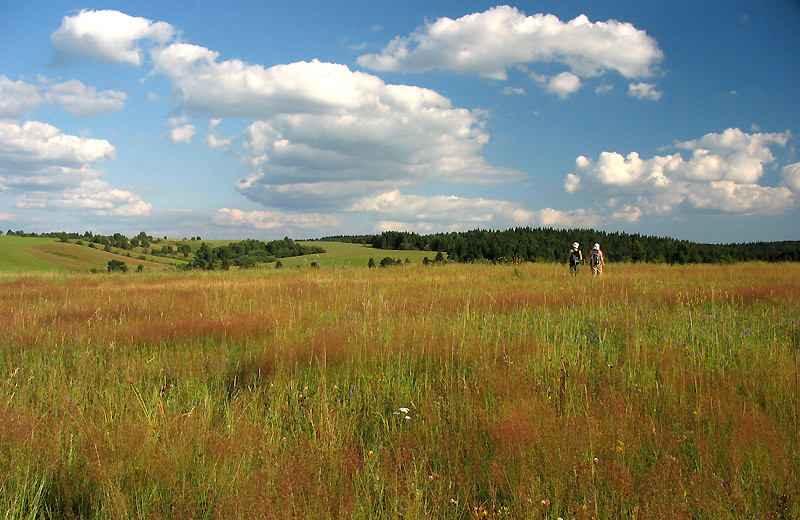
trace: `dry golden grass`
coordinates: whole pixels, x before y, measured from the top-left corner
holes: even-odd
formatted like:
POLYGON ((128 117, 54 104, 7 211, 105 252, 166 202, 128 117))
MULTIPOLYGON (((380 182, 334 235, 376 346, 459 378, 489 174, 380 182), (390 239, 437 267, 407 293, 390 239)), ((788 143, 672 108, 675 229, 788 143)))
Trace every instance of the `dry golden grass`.
POLYGON ((800 507, 798 496, 798 301, 798 265, 743 264, 730 266, 611 266, 602 279, 572 278, 561 265, 452 266, 107 276, 4 276, 0 283, 0 476, 0 505, 6 518, 645 518, 797 518, 800 507))

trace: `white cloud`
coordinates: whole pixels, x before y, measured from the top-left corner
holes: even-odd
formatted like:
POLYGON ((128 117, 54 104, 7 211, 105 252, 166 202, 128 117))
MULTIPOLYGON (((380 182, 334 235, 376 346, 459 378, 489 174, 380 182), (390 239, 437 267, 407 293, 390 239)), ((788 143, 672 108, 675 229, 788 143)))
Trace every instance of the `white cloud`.
POLYGON ((116 149, 107 141, 68 135, 48 124, 30 120, 22 125, 0 121, 0 185, 6 186, 6 191, 17 195, 17 208, 42 207, 65 208, 80 210, 92 210, 99 215, 142 215, 150 211, 150 204, 143 202, 135 193, 112 188, 100 178, 103 174, 92 167, 94 163, 115 158, 116 149))
POLYGON ((610 69, 630 78, 651 76, 663 55, 655 40, 633 25, 613 20, 592 23, 584 14, 566 23, 549 14, 527 16, 510 6, 498 6, 481 13, 475 13, 457 19, 441 18, 434 22, 425 24, 408 37, 396 37, 378 54, 367 54, 357 58, 360 65, 377 70, 419 72, 435 69, 445 69, 464 74, 477 74, 497 79, 506 79, 506 69, 514 65, 539 62, 554 62, 566 64, 574 75, 585 77, 594 76, 610 69))
POLYGON ((213 221, 220 226, 244 229, 269 230, 279 229, 284 230, 288 228, 302 230, 315 230, 325 226, 336 226, 340 220, 338 216, 330 214, 312 213, 301 213, 297 214, 268 211, 244 211, 236 209, 222 208, 214 212, 213 221))
POLYGON ((203 145, 209 148, 218 148, 227 149, 234 143, 234 138, 222 138, 212 133, 208 133, 202 138, 203 145))
POLYGON ((376 193, 392 187, 436 180, 451 182, 492 183, 521 178, 522 172, 490 165, 478 154, 488 138, 479 112, 453 108, 450 100, 429 89, 384 83, 381 79, 366 73, 351 71, 347 66, 316 61, 266 67, 246 64, 238 60, 218 61, 216 52, 195 45, 175 44, 153 51, 155 71, 168 77, 183 107, 212 117, 258 118, 242 134, 242 164, 262 171, 237 183, 237 189, 253 200, 269 206, 285 208, 307 207, 319 203, 348 205, 369 193, 376 193))
POLYGON ((106 140, 90 139, 61 133, 58 129, 48 124, 34 121, 29 121, 20 126, 14 123, 0 121, 0 168, 29 169, 37 170, 50 166, 77 168, 102 160, 115 158, 116 149, 106 140))
POLYGON ((595 88, 595 93, 598 94, 604 94, 613 90, 613 85, 602 83, 604 84, 602 84, 595 88))
POLYGON ((194 125, 186 125, 172 128, 170 132, 170 136, 171 140, 175 143, 179 143, 190 144, 191 140, 197 129, 194 125))
POLYGON ((620 208, 580 208, 567 211, 549 208, 532 211, 527 209, 521 204, 509 201, 451 196, 436 196, 406 195, 397 190, 391 190, 372 196, 366 197, 351 206, 348 211, 373 214, 378 222, 377 231, 392 229, 425 232, 436 230, 458 231, 478 228, 502 229, 520 226, 545 227, 597 227, 615 221, 630 223, 638 221, 642 214, 641 209, 631 204, 620 208))
POLYGON ((524 88, 506 86, 501 90, 501 94, 506 95, 526 95, 526 92, 524 88))
POLYGON ((563 99, 576 92, 581 88, 582 82, 578 76, 569 72, 563 72, 555 76, 550 77, 538 75, 531 75, 537 82, 545 86, 545 90, 563 99))
POLYGON ((769 145, 775 144, 785 146, 790 136, 790 132, 778 133, 746 133, 737 128, 730 128, 719 134, 708 134, 697 140, 676 143, 677 147, 693 151, 693 156, 687 168, 686 174, 689 179, 698 180, 730 180, 742 183, 756 183, 763 174, 763 165, 775 161, 769 145))
POLYGON ((51 34, 51 41, 57 51, 63 55, 83 57, 98 60, 105 63, 126 63, 139 66, 142 62, 143 52, 140 46, 142 42, 147 41, 163 44, 170 40, 174 33, 172 26, 164 22, 154 22, 145 18, 133 17, 118 11, 108 10, 95 11, 81 10, 77 15, 64 17, 61 26, 51 34))
POLYGON ((98 93, 94 87, 89 87, 75 79, 50 86, 43 95, 43 102, 57 104, 62 106, 71 113, 78 116, 97 116, 121 110, 124 106, 127 95, 123 92, 108 90, 98 93))
POLYGON ((637 223, 643 214, 643 211, 637 206, 626 204, 621 208, 613 212, 611 216, 612 220, 630 223, 637 223))
POLYGON ((434 196, 404 195, 398 190, 392 190, 362 199, 349 208, 350 211, 376 212, 386 219, 397 221, 416 221, 442 223, 457 221, 464 227, 496 227, 500 225, 528 225, 534 217, 534 213, 526 210, 520 205, 506 201, 477 198, 465 198, 454 196, 434 196))
POLYGON ((40 102, 38 87, 27 83, 21 80, 15 82, 10 80, 5 75, 0 75, 0 119, 9 118, 16 119, 20 117, 33 107, 37 106, 40 102))
POLYGON ((785 187, 767 187, 754 184, 740 184, 727 180, 694 185, 687 195, 688 200, 694 208, 705 209, 727 213, 754 214, 780 214, 794 208, 795 200, 791 190, 785 187))
MULTIPOLYGON (((760 133, 748 134, 736 128, 730 128, 718 134, 708 134, 697 140, 675 143, 677 148, 692 151, 691 158, 685 159, 680 153, 643 159, 635 151, 625 156, 615 152, 602 152, 597 161, 581 156, 576 159, 575 171, 565 177, 565 189, 569 194, 587 188, 601 194, 611 194, 615 197, 629 196, 636 197, 637 205, 650 213, 665 215, 688 209, 729 213, 754 214, 777 214, 792 209, 796 198, 788 188, 763 186, 758 184, 764 172, 764 165, 775 161, 769 146, 786 146, 790 133, 760 133)), ((791 165, 784 169, 784 182, 791 187, 792 171, 791 165)))
POLYGON ((800 163, 795 163, 783 167, 781 172, 782 174, 783 183, 791 189, 796 194, 800 194, 800 163))
POLYGON ((88 116, 97 116, 120 110, 124 107, 127 96, 124 92, 106 90, 98 93, 94 87, 87 86, 75 79, 56 84, 49 84, 46 79, 41 79, 39 85, 30 84, 20 80, 13 82, 4 76, 0 75, 0 119, 5 118, 17 119, 26 112, 42 103, 60 105, 72 114, 83 117, 88 116))
POLYGON ((662 97, 663 92, 657 90, 655 84, 639 82, 641 83, 633 83, 629 84, 629 88, 628 95, 643 100, 658 100, 662 97))

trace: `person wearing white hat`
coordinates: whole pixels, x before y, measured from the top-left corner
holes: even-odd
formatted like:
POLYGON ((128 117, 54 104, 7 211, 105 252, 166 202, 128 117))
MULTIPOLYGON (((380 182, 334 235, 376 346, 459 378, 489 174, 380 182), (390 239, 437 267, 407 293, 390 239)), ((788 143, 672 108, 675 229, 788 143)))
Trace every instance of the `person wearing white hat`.
POLYGON ((569 254, 568 259, 571 274, 575 277, 578 273, 578 269, 579 265, 583 260, 582 252, 580 251, 578 242, 574 242, 572 249, 569 254))
POLYGON ((591 268, 593 276, 601 276, 602 274, 604 263, 604 256, 599 244, 600 243, 596 243, 593 248, 592 252, 590 253, 589 264, 591 268))

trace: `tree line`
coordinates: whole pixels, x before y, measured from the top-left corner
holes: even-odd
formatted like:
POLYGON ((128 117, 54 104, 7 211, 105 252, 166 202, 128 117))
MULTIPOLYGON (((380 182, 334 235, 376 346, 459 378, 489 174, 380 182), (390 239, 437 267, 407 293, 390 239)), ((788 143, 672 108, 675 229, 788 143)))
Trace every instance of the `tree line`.
POLYGON ((589 229, 563 229, 518 227, 506 230, 478 230, 422 235, 411 232, 388 231, 372 235, 334 236, 318 239, 324 241, 335 241, 365 244, 376 248, 394 250, 427 250, 447 253, 450 260, 457 262, 515 262, 564 262, 573 242, 579 242, 586 256, 595 243, 600 243, 607 262, 693 263, 726 263, 742 261, 763 261, 767 262, 800 261, 800 241, 760 242, 733 244, 704 244, 670 238, 615 232, 611 233, 589 229))
POLYGON ((317 246, 305 246, 285 237, 284 239, 266 242, 250 239, 211 248, 203 241, 193 260, 183 268, 190 269, 201 269, 208 270, 221 269, 225 270, 233 265, 243 268, 251 268, 260 263, 268 263, 275 262, 280 258, 325 253, 324 248, 317 246))

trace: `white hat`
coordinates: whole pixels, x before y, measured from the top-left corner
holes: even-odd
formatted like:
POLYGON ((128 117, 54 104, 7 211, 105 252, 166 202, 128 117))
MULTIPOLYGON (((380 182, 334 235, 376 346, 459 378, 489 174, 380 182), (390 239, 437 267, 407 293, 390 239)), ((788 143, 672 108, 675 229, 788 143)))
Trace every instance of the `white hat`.
POLYGON ((594 246, 594 249, 599 250, 600 248, 599 242, 598 244, 597 242, 594 246))
POLYGON ((573 248, 577 248, 579 247, 579 243, 578 242, 574 242, 573 244, 573 248))

